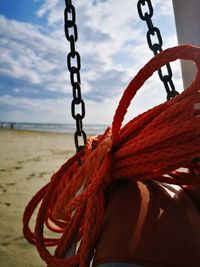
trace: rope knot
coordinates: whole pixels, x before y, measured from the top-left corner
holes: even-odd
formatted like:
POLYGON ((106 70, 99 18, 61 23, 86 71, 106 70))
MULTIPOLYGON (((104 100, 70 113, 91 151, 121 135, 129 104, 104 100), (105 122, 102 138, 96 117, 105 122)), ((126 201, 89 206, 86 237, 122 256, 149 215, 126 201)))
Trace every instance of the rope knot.
POLYGON ((70 179, 70 183, 64 183, 62 189, 54 205, 54 216, 58 219, 64 219, 68 218, 73 211, 80 205, 89 198, 92 193, 96 191, 101 184, 107 179, 108 180, 110 176, 109 171, 111 164, 111 150, 112 146, 111 133, 112 133, 110 128, 108 128, 103 135, 95 136, 88 139, 84 150, 84 154, 79 157, 83 165, 76 167, 76 171, 72 175, 70 179), (78 191, 78 195, 76 195, 78 191))

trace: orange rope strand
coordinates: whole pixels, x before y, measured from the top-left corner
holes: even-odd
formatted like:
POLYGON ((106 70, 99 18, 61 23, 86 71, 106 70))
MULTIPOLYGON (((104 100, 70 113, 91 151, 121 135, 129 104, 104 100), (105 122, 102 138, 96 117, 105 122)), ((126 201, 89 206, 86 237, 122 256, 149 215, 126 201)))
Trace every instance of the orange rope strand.
POLYGON ((148 62, 138 73, 128 86, 121 99, 113 120, 112 127, 107 129, 104 134, 88 139, 85 149, 72 157, 52 176, 51 181, 36 194, 28 204, 24 212, 23 223, 23 231, 27 240, 36 246, 41 258, 51 267, 77 266, 88 267, 93 256, 97 240, 101 230, 104 214, 106 190, 112 181, 118 179, 138 180, 142 181, 152 179, 162 182, 184 185, 191 185, 200 184, 200 172, 198 164, 192 160, 199 156, 200 138, 200 90, 200 48, 189 45, 183 45, 163 51, 148 62), (123 120, 131 101, 144 82, 158 69, 167 63, 178 59, 193 60, 198 69, 196 78, 189 88, 173 99, 155 107, 135 118, 121 128, 123 120), (52 231, 61 234, 60 238, 44 238, 44 225, 52 231), (40 203, 34 231, 30 229, 29 224, 32 214, 40 203), (78 245, 74 256, 65 256, 73 243, 78 245), (55 252, 52 256, 47 248, 49 246, 56 246, 55 252), (187 172, 177 170, 182 167, 190 170, 187 172), (77 160, 81 160, 82 166, 78 167, 77 160))

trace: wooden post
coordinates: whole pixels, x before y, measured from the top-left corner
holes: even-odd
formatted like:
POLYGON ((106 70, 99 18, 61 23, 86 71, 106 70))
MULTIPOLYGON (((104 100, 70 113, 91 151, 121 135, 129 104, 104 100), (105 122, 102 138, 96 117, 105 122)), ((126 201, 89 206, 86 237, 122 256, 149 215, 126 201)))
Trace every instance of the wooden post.
MULTIPOLYGON (((200 1, 198 0, 173 0, 174 13, 175 17, 176 26, 178 41, 179 44, 191 44, 195 45, 200 46, 200 31, 199 27, 200 23, 200 1)), ((181 63, 183 79, 184 88, 187 88, 191 83, 194 79, 196 73, 196 69, 195 65, 188 61, 182 61, 181 63)))

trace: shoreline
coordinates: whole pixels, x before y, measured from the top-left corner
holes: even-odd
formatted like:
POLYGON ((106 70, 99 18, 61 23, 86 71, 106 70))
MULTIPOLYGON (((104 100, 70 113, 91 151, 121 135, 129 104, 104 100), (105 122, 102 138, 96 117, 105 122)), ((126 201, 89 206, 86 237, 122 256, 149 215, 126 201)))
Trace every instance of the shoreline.
MULTIPOLYGON (((19 123, 15 122, 11 123, 5 123, 0 122, 0 130, 6 129, 7 130, 21 130, 28 131, 45 132, 60 133, 69 134, 73 134, 76 130, 76 125, 71 123, 23 123, 19 123)), ((107 129, 108 125, 98 124, 84 124, 84 131, 89 135, 93 135, 102 134, 107 129)))
POLYGON ((0 133, 3 132, 14 132, 19 133, 21 132, 29 134, 31 133, 52 135, 63 135, 72 136, 73 139, 73 133, 69 132, 49 131, 41 130, 25 129, 5 128, 0 128, 0 133))

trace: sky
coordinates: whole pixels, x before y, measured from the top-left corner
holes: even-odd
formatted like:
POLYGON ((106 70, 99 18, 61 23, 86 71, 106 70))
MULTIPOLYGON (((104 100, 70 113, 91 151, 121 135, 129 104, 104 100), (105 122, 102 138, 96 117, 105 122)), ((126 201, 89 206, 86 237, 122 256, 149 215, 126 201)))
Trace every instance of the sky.
MULTIPOLYGON (((71 114, 72 89, 70 84, 66 58, 70 48, 65 38, 63 24, 64 0, 0 0, 0 121, 15 122, 67 123, 74 123, 71 114)), ((129 0, 124 1, 114 0, 72 0, 76 10, 76 21, 78 28, 78 40, 76 44, 76 50, 81 54, 81 84, 82 94, 86 107, 86 116, 83 123, 110 125, 122 93, 131 80, 145 63, 153 57, 152 51, 149 50, 146 39, 147 28, 145 22, 140 20, 137 10, 137 1, 129 0)), ((163 86, 156 72, 145 84, 137 94, 130 106, 125 122, 152 107, 166 101, 166 94, 163 86)), ((163 49, 177 45, 177 41, 173 10, 171 0, 152 0, 154 10, 153 23, 160 29, 163 39, 163 49)), ((179 62, 175 62, 172 65, 174 82, 178 92, 182 91, 182 82, 179 62)))

